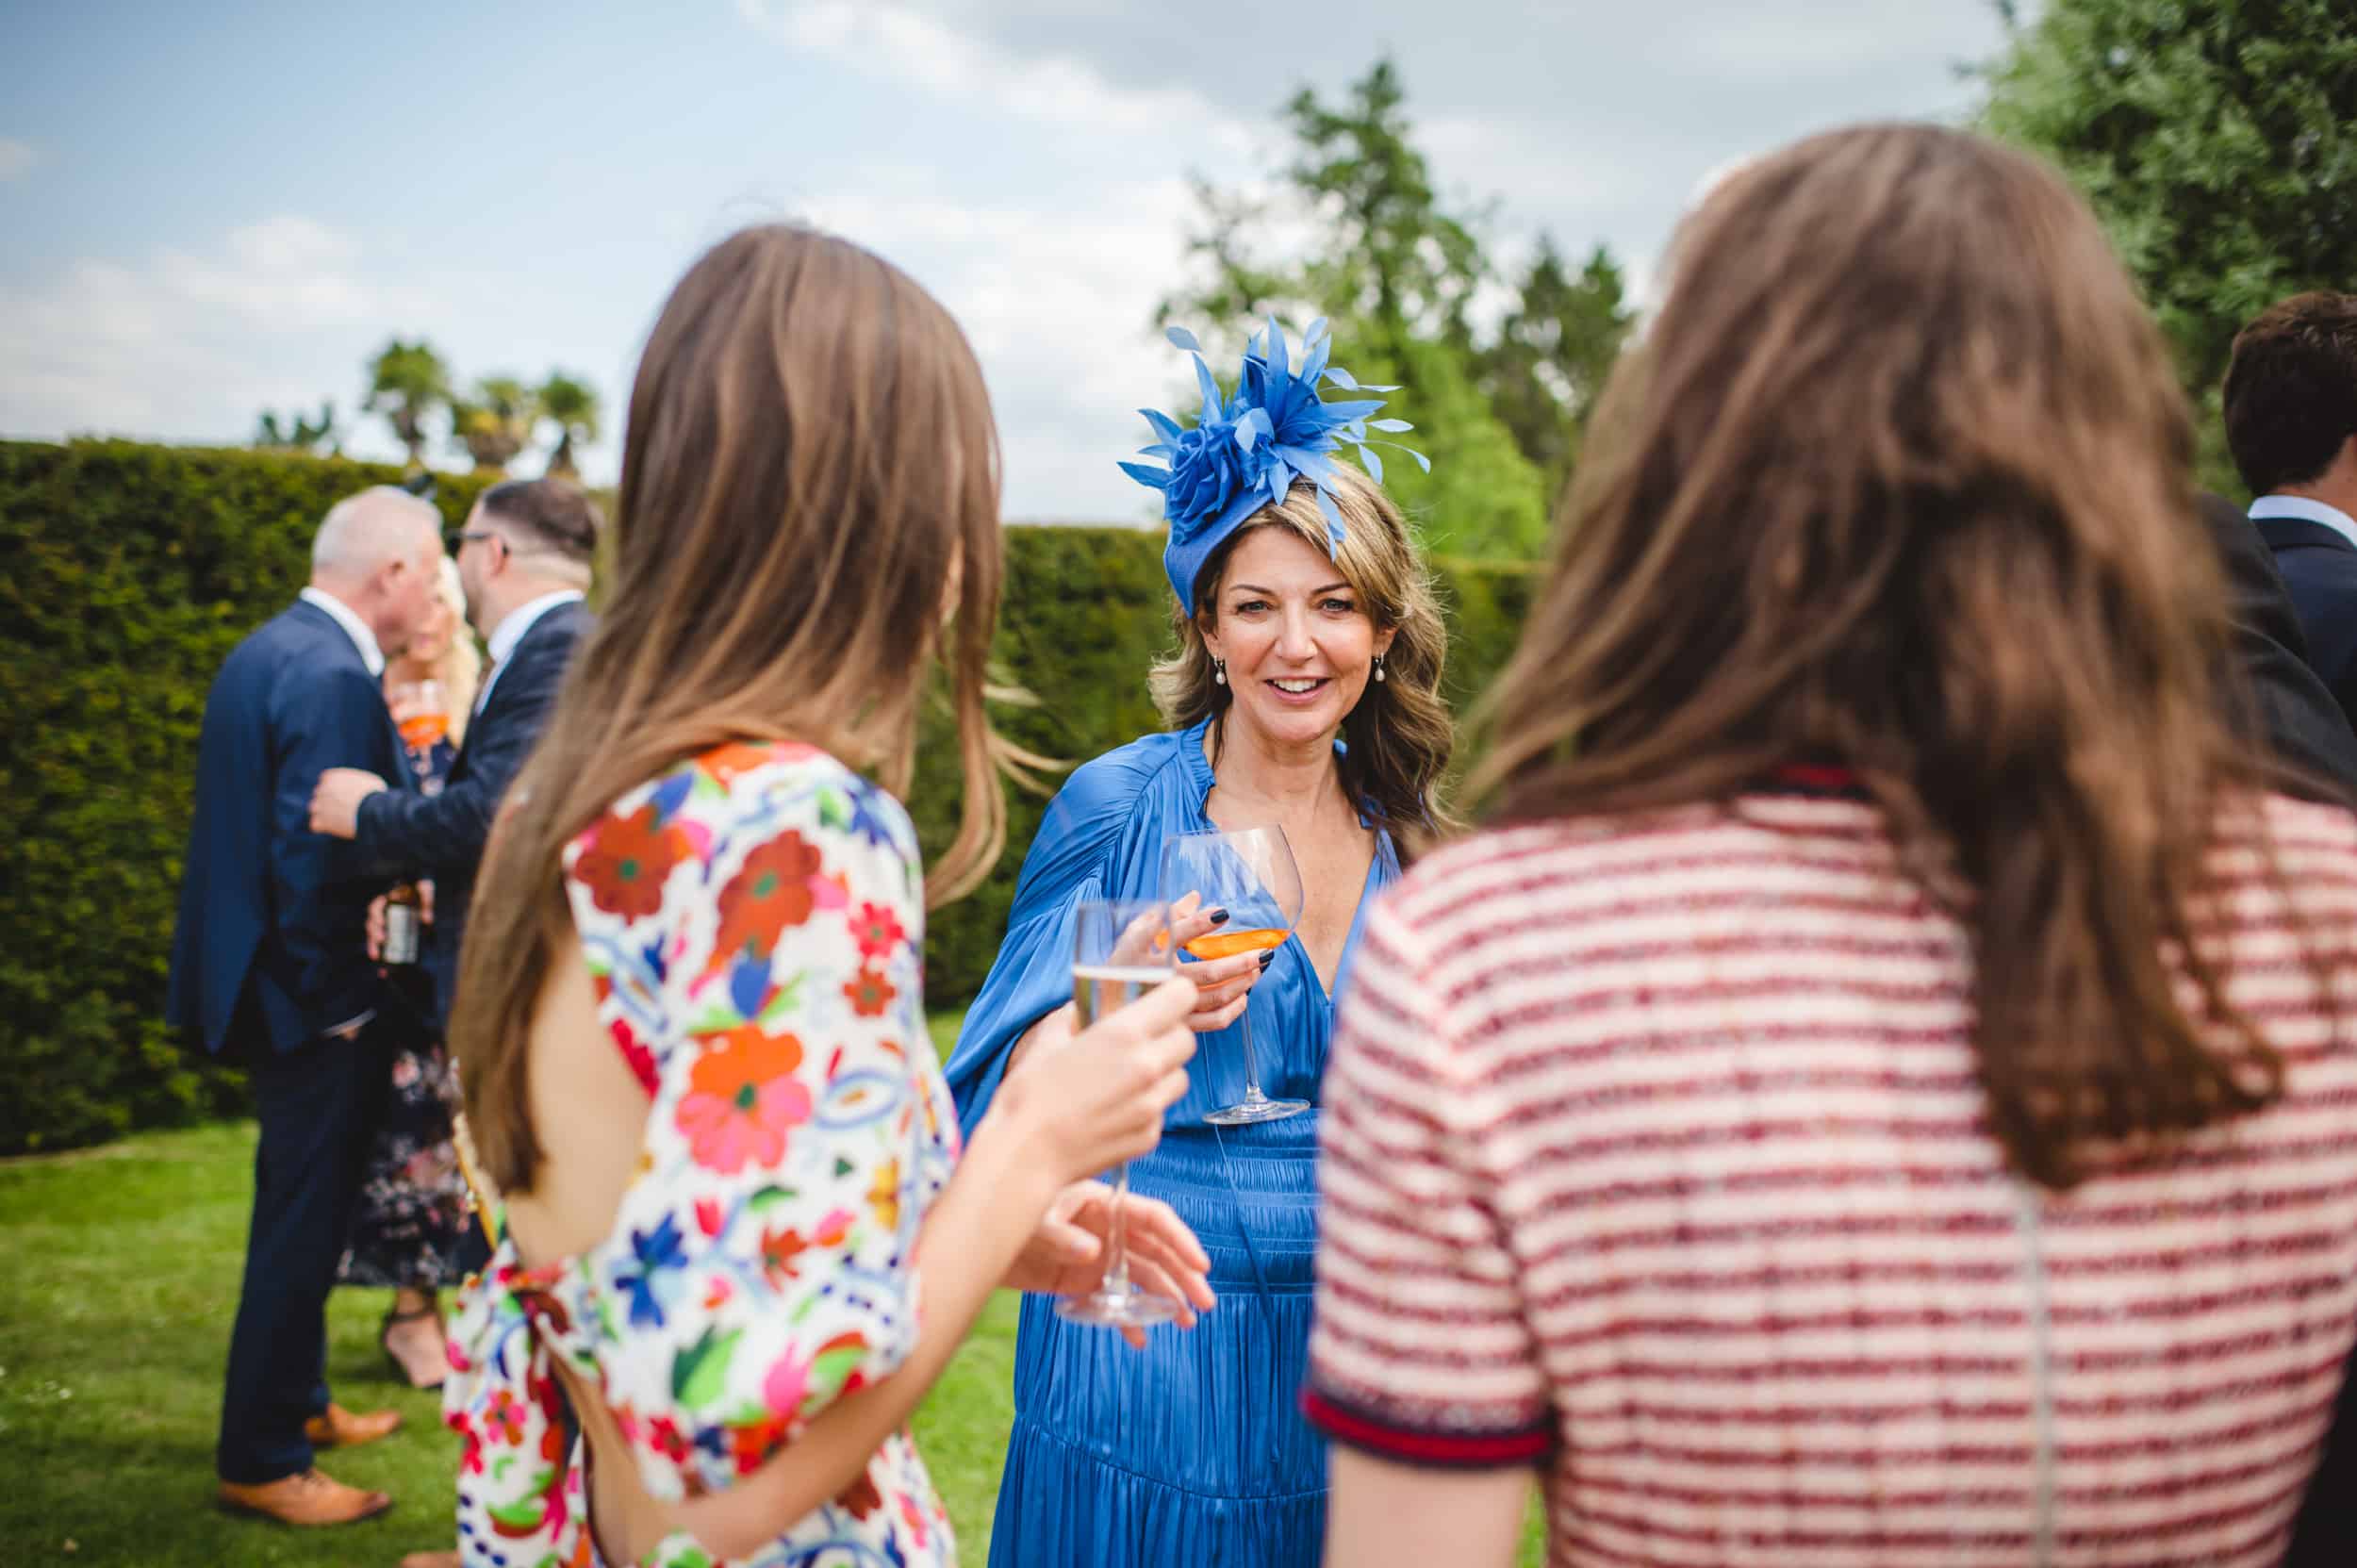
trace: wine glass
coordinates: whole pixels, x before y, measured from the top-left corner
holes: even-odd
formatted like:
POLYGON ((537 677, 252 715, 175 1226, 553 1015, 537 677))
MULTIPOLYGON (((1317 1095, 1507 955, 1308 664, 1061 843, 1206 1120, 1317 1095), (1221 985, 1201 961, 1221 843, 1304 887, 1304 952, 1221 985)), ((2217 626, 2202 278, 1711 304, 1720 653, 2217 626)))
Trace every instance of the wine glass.
POLYGON ((440 683, 433 678, 397 685, 393 691, 391 704, 403 740, 412 751, 426 751, 448 735, 450 717, 440 683))
MULTIPOLYGON (((1158 900, 1082 900, 1076 907, 1073 966, 1076 1030, 1083 1030, 1170 979, 1175 959, 1167 906, 1158 900)), ((1059 1315, 1078 1321, 1116 1328, 1142 1327, 1175 1320, 1183 1309, 1177 1299, 1140 1288, 1131 1279, 1126 1249, 1125 1207, 1129 1190, 1129 1164, 1125 1161, 1117 1170, 1107 1239, 1105 1271, 1096 1288, 1083 1295, 1058 1296, 1054 1307, 1059 1315)))
MULTIPOLYGON (((1187 952, 1198 959, 1225 958, 1250 951, 1273 951, 1289 940, 1304 911, 1305 892, 1298 869, 1280 826, 1182 834, 1165 840, 1159 883, 1165 899, 1174 904, 1192 893, 1199 897, 1201 910, 1226 910, 1228 919, 1218 928, 1185 943, 1187 952)), ((1307 1100, 1268 1098, 1260 1085, 1253 1046, 1249 999, 1242 1017, 1245 1084, 1241 1100, 1206 1114, 1205 1121, 1219 1125, 1240 1125, 1280 1119, 1310 1109, 1307 1100)))

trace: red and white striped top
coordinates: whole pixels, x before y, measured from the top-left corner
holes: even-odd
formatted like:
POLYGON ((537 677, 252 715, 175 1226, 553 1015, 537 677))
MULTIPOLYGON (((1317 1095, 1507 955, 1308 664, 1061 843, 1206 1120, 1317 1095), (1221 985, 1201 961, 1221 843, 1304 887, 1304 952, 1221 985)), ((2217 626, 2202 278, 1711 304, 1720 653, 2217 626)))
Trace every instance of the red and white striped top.
POLYGON ((2026 1564, 2263 1565, 2279 1559, 2357 1331, 2357 819, 2332 808, 2269 801, 2270 831, 2285 879, 2332 971, 2345 1025, 2335 1032, 2255 853, 2219 850, 2231 898, 2230 993, 2289 1061, 2285 1098, 2263 1114, 2195 1135, 2163 1162, 2045 1194, 2011 1176, 1986 1127, 1970 1043, 1970 970, 1964 933, 1902 875, 1877 812, 1859 799, 1763 792, 1734 804, 1488 833, 1428 858, 1370 916, 1324 1088, 1323 1216, 1308 1412, 1332 1437, 1389 1458, 1435 1464, 1545 1468, 1554 1563, 1591 1565, 2020 1568, 2026 1564))

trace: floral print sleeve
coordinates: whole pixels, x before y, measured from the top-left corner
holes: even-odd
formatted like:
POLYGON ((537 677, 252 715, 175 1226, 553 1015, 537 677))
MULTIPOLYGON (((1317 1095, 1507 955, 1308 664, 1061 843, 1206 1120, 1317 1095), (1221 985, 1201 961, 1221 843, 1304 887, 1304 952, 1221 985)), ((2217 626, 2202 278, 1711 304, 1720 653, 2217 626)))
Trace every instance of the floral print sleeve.
MULTIPOLYGON (((604 1024, 652 1098, 637 1169, 606 1243, 557 1266, 510 1272, 516 1314, 602 1393, 654 1495, 670 1500, 719 1489, 756 1467, 832 1400, 892 1372, 916 1339, 916 1231, 956 1159, 956 1123, 921 1011, 921 877, 911 825, 897 802, 820 751, 788 745, 725 747, 626 795, 575 841, 565 860, 569 902, 604 1024)), ((900 1465, 880 1462, 815 1525, 849 1529, 876 1513, 905 1554, 945 1526, 911 1448, 900 1465)))

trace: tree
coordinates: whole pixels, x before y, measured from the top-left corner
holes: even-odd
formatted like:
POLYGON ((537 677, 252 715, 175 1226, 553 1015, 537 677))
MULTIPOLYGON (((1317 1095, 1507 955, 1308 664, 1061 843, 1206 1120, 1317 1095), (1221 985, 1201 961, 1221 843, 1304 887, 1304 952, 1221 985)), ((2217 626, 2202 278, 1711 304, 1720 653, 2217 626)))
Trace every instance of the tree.
POLYGON ((1984 126, 2056 162, 2094 206, 2176 348, 2189 390, 2212 411, 2234 332, 2267 304, 2304 289, 2350 287, 2357 259, 2357 30, 2348 0, 2048 0, 2033 25, 2014 27, 2003 54, 1977 73, 1987 82, 1984 126))
POLYGON ((1482 379, 1497 415, 1512 433, 1521 452, 1541 470, 1548 495, 1558 494, 1571 472, 1590 412, 1633 323, 1623 272, 1604 245, 1596 246, 1575 277, 1569 273, 1551 238, 1543 236, 1494 340, 1480 357, 1482 379))
POLYGON ((503 375, 480 378, 469 397, 452 400, 454 442, 469 453, 477 470, 499 472, 529 445, 539 412, 536 393, 517 377, 503 375))
POLYGON ((446 404, 450 397, 450 376, 445 363, 427 342, 405 343, 395 338, 370 362, 371 389, 363 404, 364 411, 383 413, 407 452, 411 469, 423 468, 424 421, 437 406, 446 404))
POLYGON ((334 404, 323 400, 316 423, 299 412, 290 414, 283 424, 274 411, 266 410, 259 416, 256 432, 252 444, 257 449, 315 452, 337 436, 334 404))
POLYGON ((1195 181, 1199 217, 1186 247, 1199 275, 1195 285, 1161 305, 1159 322, 1178 319, 1237 340, 1270 313, 1300 329, 1315 315, 1333 321, 1337 359, 1362 382, 1404 384, 1393 411, 1417 426, 1405 439, 1432 459, 1429 475, 1405 461, 1388 465, 1384 482, 1433 548, 1474 556, 1525 556, 1537 553, 1545 532, 1542 481, 1493 410, 1476 371, 1471 309, 1475 290, 1491 276, 1472 216, 1459 215, 1442 203, 1405 113, 1405 91, 1392 62, 1380 59, 1331 106, 1306 88, 1292 97, 1281 116, 1295 140, 1294 156, 1279 175, 1281 195, 1267 203, 1195 181), (1295 230, 1306 217, 1313 227, 1307 245, 1288 253, 1267 232, 1295 230))
POLYGON ((539 412, 557 425, 560 437, 547 467, 551 474, 577 478, 578 470, 574 454, 576 442, 588 443, 599 437, 601 410, 597 390, 586 379, 553 370, 538 389, 539 412))

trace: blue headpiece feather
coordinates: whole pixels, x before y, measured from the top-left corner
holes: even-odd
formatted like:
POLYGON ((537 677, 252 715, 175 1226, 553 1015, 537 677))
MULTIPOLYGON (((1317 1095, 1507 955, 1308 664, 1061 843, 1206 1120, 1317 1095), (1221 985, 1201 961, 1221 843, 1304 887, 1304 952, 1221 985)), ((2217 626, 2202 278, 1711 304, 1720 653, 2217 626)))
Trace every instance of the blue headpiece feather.
POLYGON ((1371 441, 1369 430, 1398 434, 1413 427, 1402 420, 1373 418, 1386 404, 1379 396, 1327 404, 1317 395, 1322 382, 1362 394, 1396 392, 1396 386, 1361 386, 1345 371, 1328 363, 1332 344, 1325 318, 1312 322, 1303 339, 1298 369, 1294 367, 1282 329, 1273 318, 1247 344, 1235 391, 1224 399, 1195 336, 1180 326, 1167 329, 1167 339, 1192 355, 1203 395, 1202 411, 1191 428, 1156 410, 1140 410, 1159 438, 1141 454, 1163 459, 1166 468, 1123 461, 1123 471, 1162 494, 1169 531, 1164 569, 1182 605, 1192 607, 1195 578, 1217 546, 1262 506, 1281 504, 1296 476, 1310 483, 1327 524, 1330 550, 1344 537, 1343 521, 1327 487, 1336 475, 1329 454, 1342 443, 1352 445, 1368 474, 1379 484, 1384 473, 1374 445, 1395 445, 1429 472, 1426 456, 1396 443, 1371 441))

